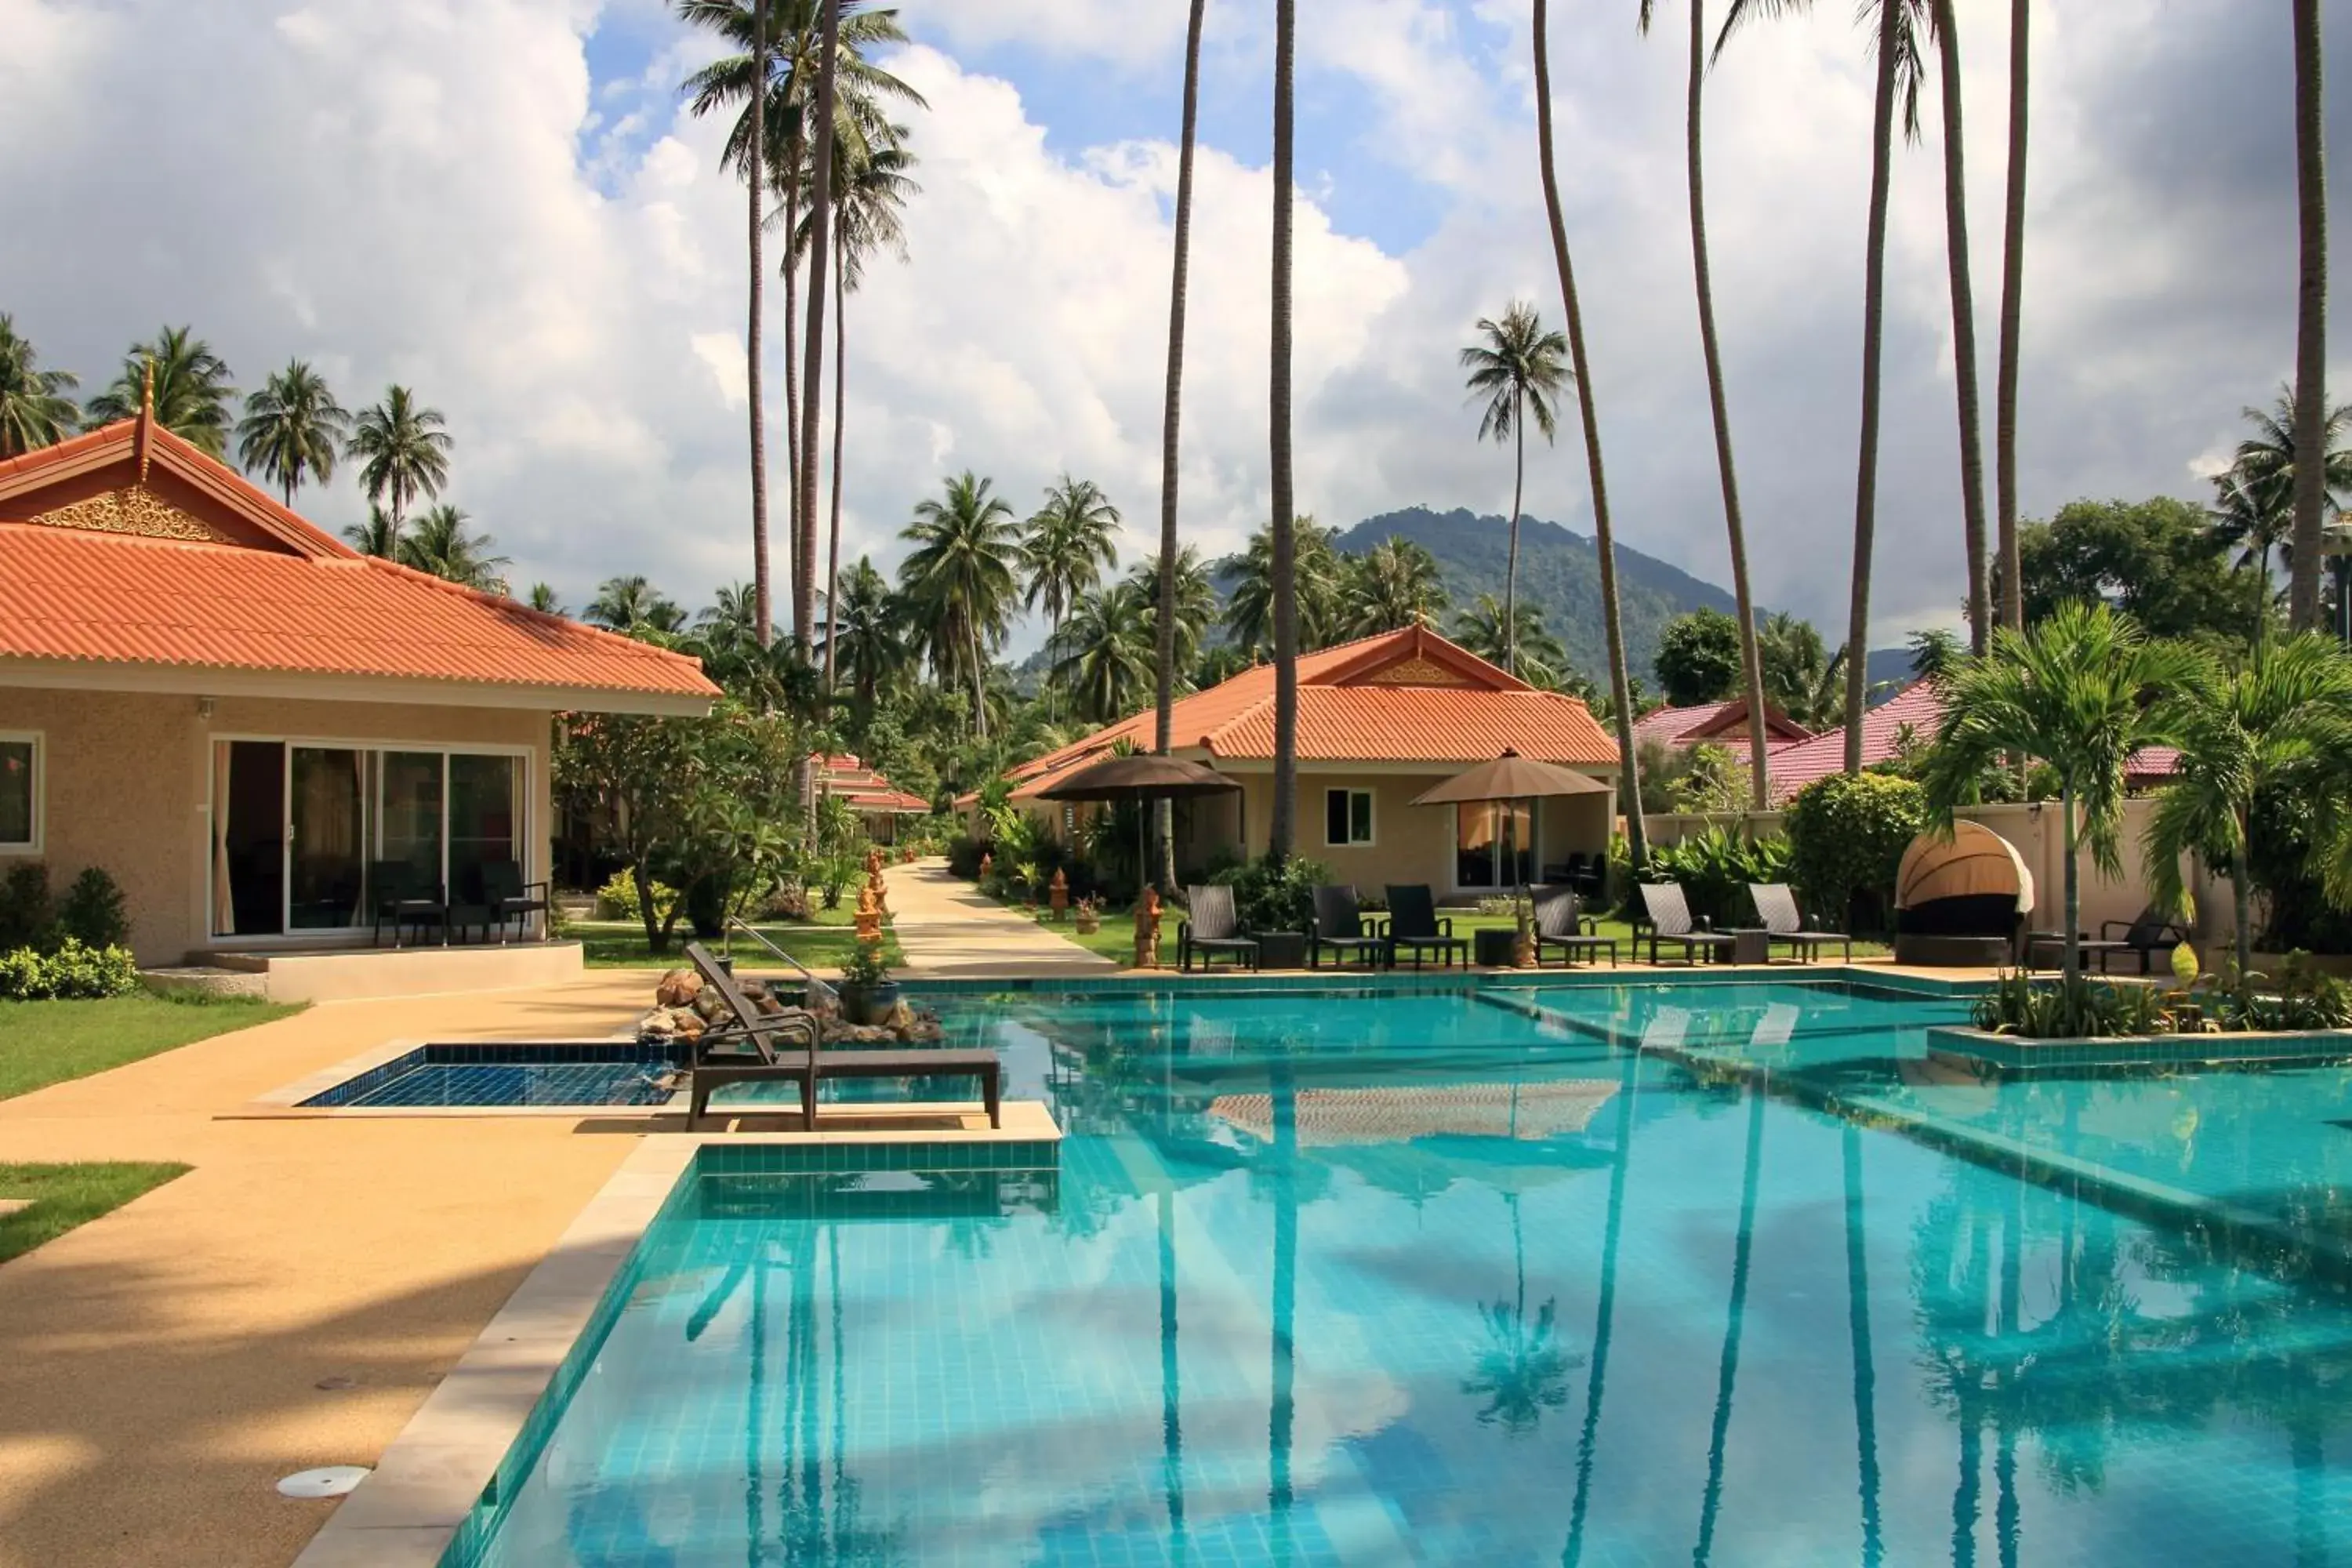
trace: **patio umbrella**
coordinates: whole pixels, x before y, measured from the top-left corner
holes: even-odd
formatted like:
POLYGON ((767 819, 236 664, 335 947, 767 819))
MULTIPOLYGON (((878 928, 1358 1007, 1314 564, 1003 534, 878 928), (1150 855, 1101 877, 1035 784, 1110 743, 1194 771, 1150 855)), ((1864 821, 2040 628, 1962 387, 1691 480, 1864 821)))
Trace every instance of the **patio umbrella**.
MULTIPOLYGON (((1084 768, 1065 780, 1037 793, 1036 798, 1058 802, 1145 803, 1161 800, 1191 799, 1236 792, 1242 787, 1238 782, 1200 764, 1156 753, 1115 755, 1084 768)), ((1144 824, 1139 821, 1139 896, 1148 879, 1144 824)))
MULTIPOLYGON (((1607 793, 1611 786, 1582 773, 1536 759, 1524 757, 1508 748, 1494 760, 1478 765, 1423 793, 1412 803, 1416 805, 1529 803, 1530 813, 1534 799, 1607 793)), ((1516 813, 1505 817, 1506 842, 1514 866, 1517 865, 1517 847, 1510 842, 1516 828, 1516 813)), ((1514 892, 1524 895, 1526 884, 1522 879, 1514 892)))

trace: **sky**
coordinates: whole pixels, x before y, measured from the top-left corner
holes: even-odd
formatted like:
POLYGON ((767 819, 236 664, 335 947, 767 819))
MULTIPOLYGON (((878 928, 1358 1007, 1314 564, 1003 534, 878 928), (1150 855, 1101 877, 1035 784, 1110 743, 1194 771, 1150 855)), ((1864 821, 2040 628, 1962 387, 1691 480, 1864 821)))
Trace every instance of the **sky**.
MULTIPOLYGON (((0 312, 92 392, 159 323, 193 323, 249 389, 292 357, 311 361, 354 409, 396 380, 444 412, 456 442, 448 499, 494 535, 517 585, 545 579, 576 609, 606 575, 639 573, 689 606, 750 574, 742 191, 718 164, 719 124, 684 113, 676 85, 716 50, 656 0, 0 0, 0 312)), ((1026 514, 1059 473, 1095 479, 1125 512, 1129 557, 1154 546, 1185 0, 905 0, 908 44, 880 58, 928 103, 906 115, 919 162, 905 262, 878 258, 849 307, 844 551, 893 567, 911 508, 970 468, 1026 514)), ((2083 497, 2203 496, 2208 474, 2292 370, 2296 275, 2289 8, 2235 0, 2109 0, 2036 9, 2020 465, 2029 517, 2083 497)), ((1521 298, 1561 320, 1538 177, 1526 0, 1307 0, 1299 6, 1296 428, 1299 509, 1337 525, 1411 504, 1507 510, 1509 454, 1479 442, 1456 359, 1478 321, 1521 298)), ((1706 171, 1717 294, 1757 598, 1843 632, 1853 542, 1870 106, 1866 37, 1835 1, 1739 34, 1709 80, 1706 171)), ((1727 556, 1691 285, 1683 125, 1687 10, 1669 0, 1645 39, 1633 1, 1559 0, 1551 45, 1560 178, 1620 541, 1727 584, 1727 556)), ((1184 536, 1213 555, 1235 549, 1266 515, 1272 5, 1209 0, 1180 499, 1184 536)), ((1873 645, 1958 619, 1963 564, 1938 104, 1930 86, 1922 139, 1895 157, 1873 645)), ((1958 0, 1975 289, 1990 434, 2008 89, 2007 0, 1958 0)), ((1528 454, 1528 511, 1590 531, 1585 458, 1572 419, 1528 454)), ((766 367, 776 574, 783 576, 782 296, 771 287, 766 367)), ((347 470, 297 504, 331 529, 364 513, 347 470)), ((2331 5, 2330 75, 2351 80, 2352 19, 2331 5)), ((2337 147, 2352 122, 2340 91, 2328 119, 2337 147)))

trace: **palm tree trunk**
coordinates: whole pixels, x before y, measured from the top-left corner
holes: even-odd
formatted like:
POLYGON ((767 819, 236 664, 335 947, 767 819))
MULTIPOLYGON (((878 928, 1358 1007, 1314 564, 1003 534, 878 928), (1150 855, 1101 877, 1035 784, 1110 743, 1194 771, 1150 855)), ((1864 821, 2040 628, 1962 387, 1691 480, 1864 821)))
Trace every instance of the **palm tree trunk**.
POLYGON ((1878 0, 1878 36, 1872 181, 1867 237, 1860 447, 1846 678, 1844 772, 1858 774, 1863 769, 1872 560, 1874 534, 1880 412, 1885 247, 1896 82, 1895 32, 1899 0, 1878 0))
POLYGON ((1516 443, 1514 499, 1508 535, 1503 634, 1504 668, 1516 676, 1516 583, 1525 473, 1524 389, 1514 392, 1514 432, 1516 443))
POLYGON ((746 149, 750 279, 747 329, 747 386, 751 450, 751 514, 754 589, 754 637, 765 648, 772 637, 772 591, 768 531, 762 361, 764 172, 764 118, 768 5, 764 0, 754 0, 750 142, 746 149))
POLYGON ((985 664, 976 620, 967 617, 966 638, 971 664, 972 687, 975 702, 975 731, 978 739, 984 743, 988 739, 988 729, 985 696, 985 664))
POLYGON ((1727 1436, 1738 1365, 1757 1207, 1761 1143, 1765 1125, 1766 1096, 1760 1085, 1749 1084, 1749 1119, 1725 1336, 1718 1370, 1718 1389, 1711 1431, 1707 1480, 1704 1493, 1699 1538, 1694 1555, 1695 1564, 1709 1563, 1721 1498, 1727 1436))
POLYGON ((2031 0, 2011 0, 2011 92, 1996 419, 1997 545, 2001 592, 2000 620, 2012 630, 2022 631, 2022 593, 2018 537, 2017 412, 2021 347, 2024 232, 2028 162, 2030 35, 2031 0))
MULTIPOLYGON (((1178 185, 1175 202, 1171 293, 1163 423, 1160 568, 1158 600, 1155 750, 1163 756, 1171 751, 1177 631, 1176 568, 1180 553, 1179 527, 1180 438, 1201 47, 1206 0, 1192 0, 1188 26, 1178 185)), ((1154 808, 1159 880, 1162 889, 1172 890, 1175 884, 1172 836, 1172 802, 1161 801, 1154 808)))
POLYGON ((1277 859, 1287 857, 1294 840, 1297 806, 1297 756, 1298 628, 1291 428, 1294 107, 1297 0, 1276 0, 1272 336, 1270 408, 1274 625, 1276 675, 1275 752, 1268 854, 1277 859))
POLYGON ((1626 663, 1615 567, 1613 530, 1585 336, 1556 178, 1548 48, 1548 0, 1533 0, 1533 46, 1540 170, 1556 264, 1562 293, 1592 497, 1614 722, 1621 756, 1620 807, 1625 817, 1631 863, 1637 871, 1646 863, 1646 839, 1633 729, 1633 706, 1626 663))
POLYGON ((802 569, 795 589, 793 634, 796 648, 805 661, 812 647, 817 493, 816 455, 819 449, 826 301, 826 275, 830 259, 834 203, 834 153, 838 40, 843 0, 820 0, 824 12, 810 174, 813 184, 810 223, 808 297, 799 448, 802 461, 796 476, 799 504, 797 548, 802 569))
POLYGON ((2251 971, 2252 939, 2251 925, 2251 874, 2248 869, 2252 853, 2250 811, 2239 813, 2239 851, 2233 865, 2231 877, 2234 927, 2233 938, 2238 974, 2242 977, 2251 971))
POLYGON ((2321 545, 2327 508, 2326 317, 2327 289, 2327 256, 2321 0, 2294 0, 2295 95, 2300 252, 2293 554, 2289 598, 2290 623, 2295 630, 2312 629, 2319 626, 2321 545))
MULTIPOLYGON (((824 689, 829 700, 835 690, 839 562, 843 496, 843 460, 845 406, 845 254, 836 257, 835 282, 835 400, 831 474, 831 513, 827 574, 824 598, 826 632, 824 689)), ((845 250, 845 235, 838 244, 845 250)))
POLYGON ((1696 299, 1729 547, 1748 707, 1752 808, 1760 812, 1769 807, 1769 748, 1761 667, 1748 573, 1743 514, 1737 480, 1727 393, 1713 298, 1704 189, 1703 97, 1706 68, 1706 0, 1691 0, 1686 124, 1687 177, 1696 299))
POLYGON ((1933 0, 1941 80, 1947 232, 1952 301, 1969 628, 1972 652, 1982 657, 1990 641, 1990 614, 1985 560, 1986 528, 1978 356, 1967 211, 1959 45, 1952 0, 1933 0))
POLYGON ((1862 1510, 1862 1563, 1868 1568, 1874 1568, 1885 1560, 1879 1500, 1881 1476, 1877 1452, 1874 1414, 1874 1369, 1866 1260, 1867 1237, 1864 1219, 1863 1150, 1860 1127, 1849 1121, 1841 1128, 1846 1247, 1849 1281, 1849 1327, 1853 1370, 1852 1386, 1857 1433, 1857 1480, 1862 1510))
POLYGON ((789 593, 796 596, 804 566, 799 552, 801 447, 800 345, 800 262, 795 247, 801 205, 800 176, 796 167, 787 172, 785 184, 785 228, 787 246, 782 271, 785 288, 783 362, 785 373, 787 448, 789 593))
POLYGON ((2079 979, 2081 972, 2080 936, 2080 882, 2076 817, 2074 790, 2070 780, 2061 788, 2062 835, 2064 861, 2063 871, 2063 908, 2065 923, 2063 954, 2063 979, 2070 987, 2079 979))

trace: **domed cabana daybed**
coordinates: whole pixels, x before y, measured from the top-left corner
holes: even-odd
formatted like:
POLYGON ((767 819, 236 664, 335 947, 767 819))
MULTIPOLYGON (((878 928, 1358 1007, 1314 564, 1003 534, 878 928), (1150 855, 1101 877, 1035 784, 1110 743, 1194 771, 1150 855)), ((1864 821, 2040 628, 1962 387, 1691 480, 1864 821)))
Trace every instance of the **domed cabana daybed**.
POLYGON ((1902 858, 1896 880, 1897 932, 1895 952, 1897 963, 1928 967, 1987 967, 2014 963, 2025 918, 2035 906, 2034 879, 2013 846, 1982 824, 1957 822, 1949 837, 1933 831, 1915 838, 1902 858))

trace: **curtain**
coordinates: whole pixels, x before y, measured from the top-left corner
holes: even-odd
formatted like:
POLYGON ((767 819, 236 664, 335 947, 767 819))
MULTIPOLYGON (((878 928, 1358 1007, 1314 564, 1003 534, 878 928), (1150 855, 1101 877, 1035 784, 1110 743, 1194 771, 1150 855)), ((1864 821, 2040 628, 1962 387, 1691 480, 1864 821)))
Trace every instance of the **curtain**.
POLYGON ((232 746, 227 742, 214 743, 213 825, 215 842, 212 926, 215 935, 235 935, 236 916, 228 849, 232 746))

